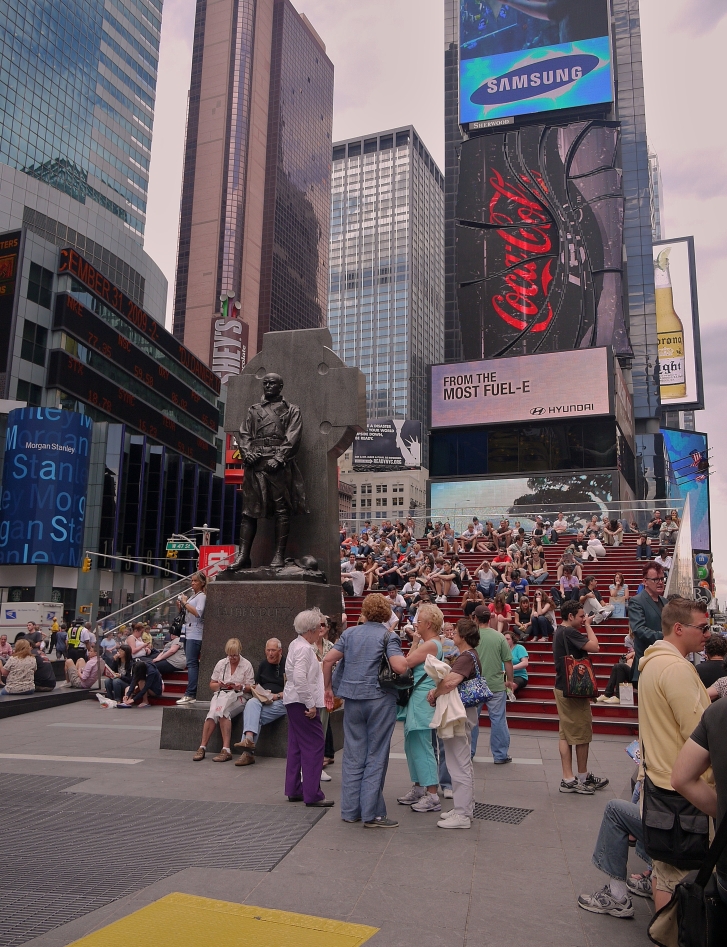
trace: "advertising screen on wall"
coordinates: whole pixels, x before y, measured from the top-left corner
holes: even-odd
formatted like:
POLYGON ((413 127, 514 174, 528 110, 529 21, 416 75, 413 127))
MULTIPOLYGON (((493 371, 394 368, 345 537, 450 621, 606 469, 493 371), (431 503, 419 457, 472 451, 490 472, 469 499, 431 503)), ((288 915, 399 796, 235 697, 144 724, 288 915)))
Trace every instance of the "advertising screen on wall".
POLYGON ((43 563, 74 567, 80 564, 84 531, 90 450, 93 424, 88 416, 59 409, 41 408, 25 408, 11 411, 8 416, 3 475, 3 501, 0 513, 0 564, 43 563))
POLYGON ((612 80, 608 0, 508 0, 507 4, 490 0, 460 0, 460 120, 462 124, 610 102, 612 98, 612 80))
POLYGON ((353 470, 364 471, 405 469, 416 470, 421 468, 422 425, 420 421, 392 419, 368 421, 367 431, 356 435, 353 446, 353 470))
POLYGON ((666 410, 687 410, 704 408, 695 257, 693 236, 670 240, 656 241, 653 246, 658 345, 659 355, 659 377, 661 402, 666 410))
POLYGON ((690 498, 690 515, 692 530, 692 547, 696 550, 709 550, 711 546, 710 537, 708 451, 707 435, 700 432, 662 429, 665 452, 668 461, 667 470, 668 493, 671 499, 683 499, 690 498), (707 469, 703 470, 705 460, 707 469))
POLYGON ((11 333, 20 248, 22 231, 16 231, 0 235, 0 354, 0 387, 0 396, 4 395, 5 383, 4 375, 7 370, 7 361, 11 353, 10 337, 11 333))
POLYGON ((436 365, 431 367, 431 429, 455 427, 608 415, 613 414, 613 389, 611 359, 608 348, 596 348, 584 350, 436 365), (574 379, 583 379, 583 384, 574 383, 574 379))

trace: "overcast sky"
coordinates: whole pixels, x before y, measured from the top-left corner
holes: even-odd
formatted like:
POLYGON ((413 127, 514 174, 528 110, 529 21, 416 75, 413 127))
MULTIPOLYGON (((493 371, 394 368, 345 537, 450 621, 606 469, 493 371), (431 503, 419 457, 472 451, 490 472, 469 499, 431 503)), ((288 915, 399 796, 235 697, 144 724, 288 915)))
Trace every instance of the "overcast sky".
MULTIPOLYGON (((663 177, 666 238, 695 235, 707 411, 697 414, 697 428, 710 434, 715 472, 711 481, 712 535, 720 597, 727 603, 727 552, 723 538, 727 533, 727 444, 720 444, 718 417, 727 404, 727 339, 725 332, 725 277, 720 281, 727 254, 727 131, 723 119, 719 63, 727 48, 727 0, 641 0, 641 24, 649 144, 659 155, 663 177)), ((363 3, 343 3, 339 0, 298 0, 298 9, 306 14, 323 39, 336 69, 335 88, 334 137, 342 139, 412 122, 443 170, 443 0, 367 0, 363 3)), ((167 319, 170 323, 178 228, 178 214, 195 0, 165 0, 145 248, 166 273, 171 288, 167 319)))

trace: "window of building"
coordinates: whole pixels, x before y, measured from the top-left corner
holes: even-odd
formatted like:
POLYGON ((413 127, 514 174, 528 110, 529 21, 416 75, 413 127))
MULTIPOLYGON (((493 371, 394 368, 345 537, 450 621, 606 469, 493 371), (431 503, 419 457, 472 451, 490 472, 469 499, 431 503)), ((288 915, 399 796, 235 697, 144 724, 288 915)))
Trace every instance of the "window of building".
POLYGON ((35 263, 31 262, 30 267, 29 280, 27 296, 28 299, 47 309, 51 309, 51 302, 53 282, 53 273, 46 269, 35 263))
POLYGON ((364 141, 364 154, 368 154, 376 152, 378 146, 377 139, 373 138, 364 141))
POLYGON ((45 359, 47 340, 47 329, 29 320, 24 320, 21 351, 21 358, 25 360, 41 366, 45 366, 45 359))
POLYGON ((380 139, 380 150, 382 151, 394 148, 393 147, 393 136, 389 135, 390 136, 382 136, 380 139))
POLYGON ((362 143, 358 142, 348 144, 348 157, 361 156, 361 144, 362 143))
POLYGON ((333 161, 345 159, 346 155, 346 149, 345 145, 341 146, 333 147, 333 152, 332 157, 333 161))
POLYGON ((25 381, 19 380, 17 384, 16 400, 26 402, 29 406, 34 407, 41 406, 42 400, 42 387, 25 381))
POLYGON ((402 146, 408 144, 409 140, 409 132, 407 129, 406 131, 398 132, 396 135, 396 147, 402 146))

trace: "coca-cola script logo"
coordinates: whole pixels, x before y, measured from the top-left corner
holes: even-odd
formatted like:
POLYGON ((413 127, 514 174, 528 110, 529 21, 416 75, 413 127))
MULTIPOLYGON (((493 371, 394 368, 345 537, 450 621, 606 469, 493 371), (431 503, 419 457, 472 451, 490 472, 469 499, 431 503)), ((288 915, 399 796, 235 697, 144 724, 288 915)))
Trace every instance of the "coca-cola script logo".
POLYGON ((544 331, 553 319, 553 309, 547 297, 553 277, 551 271, 553 248, 556 241, 554 221, 543 204, 520 183, 505 180, 499 171, 492 169, 489 182, 492 192, 489 202, 489 223, 499 226, 496 232, 504 245, 504 262, 506 267, 514 267, 500 277, 501 289, 490 297, 494 310, 507 324, 519 330, 544 331), (533 324, 533 319, 542 314, 543 318, 533 324))

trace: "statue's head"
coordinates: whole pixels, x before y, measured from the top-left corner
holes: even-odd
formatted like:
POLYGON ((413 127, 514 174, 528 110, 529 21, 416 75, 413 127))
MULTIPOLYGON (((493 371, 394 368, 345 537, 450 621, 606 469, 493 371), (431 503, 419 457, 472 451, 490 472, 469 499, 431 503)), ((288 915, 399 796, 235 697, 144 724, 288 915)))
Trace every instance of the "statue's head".
POLYGON ((283 380, 280 375, 273 373, 268 373, 263 378, 262 383, 264 392, 266 399, 271 400, 280 396, 283 388, 283 380))

